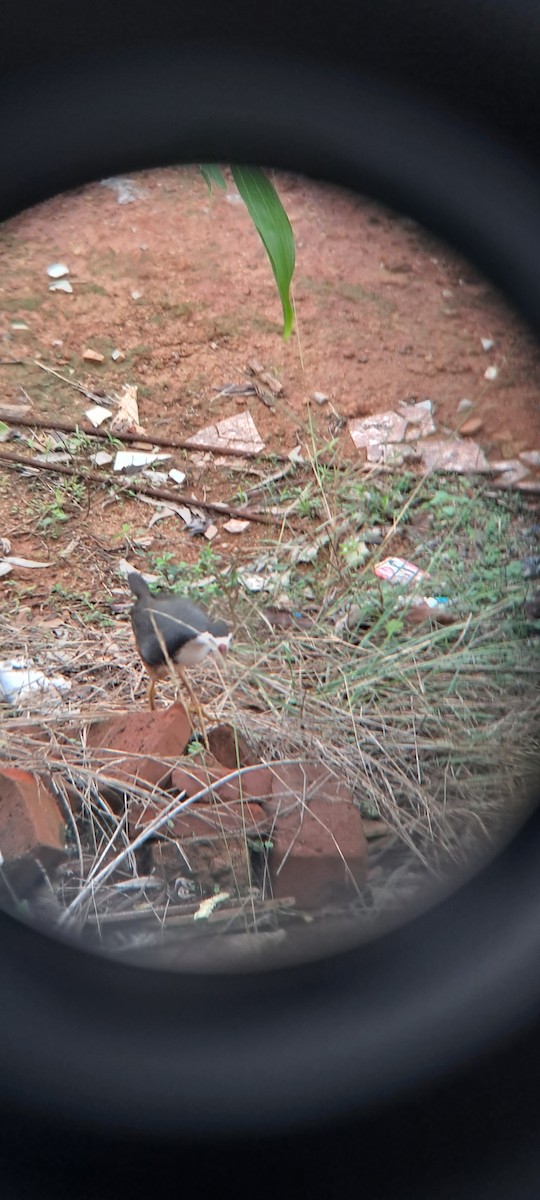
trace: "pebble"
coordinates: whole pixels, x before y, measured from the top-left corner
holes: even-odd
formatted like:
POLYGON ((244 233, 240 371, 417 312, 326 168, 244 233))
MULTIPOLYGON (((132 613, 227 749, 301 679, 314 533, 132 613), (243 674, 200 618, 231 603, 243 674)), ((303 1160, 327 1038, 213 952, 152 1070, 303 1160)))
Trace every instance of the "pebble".
POLYGON ((482 349, 486 352, 488 352, 493 349, 495 345, 495 341, 490 338, 481 338, 482 349))
POLYGON ((325 393, 315 391, 311 395, 312 400, 319 405, 322 405, 328 402, 329 398, 325 393))
POLYGON ((121 362, 125 361, 125 355, 120 349, 115 349, 111 354, 112 360, 116 362, 121 362))
POLYGON ((478 417, 470 417, 460 426, 459 433, 463 436, 473 436, 480 432, 483 427, 483 421, 478 417))
POLYGON ((498 375, 498 368, 495 366, 489 366, 484 373, 484 378, 487 380, 492 381, 496 379, 498 375))
POLYGON ((82 356, 84 361, 93 363, 98 364, 102 364, 104 361, 104 355, 88 347, 84 352, 82 356))
POLYGON ((473 407, 473 403, 470 399, 464 398, 459 402, 457 408, 457 412, 460 413, 468 410, 473 407))

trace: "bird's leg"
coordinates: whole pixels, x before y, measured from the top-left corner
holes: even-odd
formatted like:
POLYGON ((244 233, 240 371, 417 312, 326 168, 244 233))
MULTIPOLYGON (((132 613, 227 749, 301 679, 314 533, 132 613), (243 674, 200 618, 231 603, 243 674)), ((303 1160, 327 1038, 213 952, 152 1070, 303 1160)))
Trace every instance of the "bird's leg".
POLYGON ((155 679, 151 678, 149 682, 147 691, 147 695, 149 706, 152 711, 155 710, 155 691, 156 683, 155 679))
POLYGON ((189 714, 189 707, 196 711, 201 726, 201 730, 206 748, 209 749, 206 721, 206 716, 203 708, 196 694, 192 688, 189 680, 183 667, 177 666, 176 670, 179 677, 183 683, 188 693, 191 702, 190 706, 185 706, 189 714))

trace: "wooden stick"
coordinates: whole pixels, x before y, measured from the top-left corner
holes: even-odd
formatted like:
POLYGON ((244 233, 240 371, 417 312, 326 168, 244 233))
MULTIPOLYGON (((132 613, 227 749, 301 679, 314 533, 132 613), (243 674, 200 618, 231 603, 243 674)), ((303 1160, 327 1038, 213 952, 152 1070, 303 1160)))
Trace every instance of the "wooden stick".
POLYGON ((187 499, 177 493, 165 488, 155 488, 145 484, 127 481, 93 469, 82 470, 76 467, 59 463, 38 461, 27 456, 2 449, 0 451, 0 461, 36 470, 45 470, 99 484, 109 484, 116 483, 136 494, 143 494, 165 502, 195 507, 208 511, 270 525, 282 525, 282 518, 249 508, 241 508, 220 502, 202 501, 198 499, 187 499))
MULTIPOLYGON (((138 442, 168 448, 187 450, 193 452, 210 452, 216 455, 223 455, 244 458, 255 458, 265 461, 286 463, 290 461, 285 454, 264 454, 256 451, 242 450, 236 447, 219 447, 209 444, 193 444, 186 440, 149 432, 143 434, 124 432, 114 440, 129 443, 138 442)), ((32 427, 73 434, 82 432, 98 439, 111 440, 114 435, 100 428, 97 429, 88 422, 82 419, 76 422, 69 421, 55 417, 44 417, 37 414, 31 415, 23 414, 15 417, 12 410, 11 414, 6 416, 6 420, 23 427, 32 428, 32 427)), ((0 419, 2 419, 2 408, 0 404, 0 419)))

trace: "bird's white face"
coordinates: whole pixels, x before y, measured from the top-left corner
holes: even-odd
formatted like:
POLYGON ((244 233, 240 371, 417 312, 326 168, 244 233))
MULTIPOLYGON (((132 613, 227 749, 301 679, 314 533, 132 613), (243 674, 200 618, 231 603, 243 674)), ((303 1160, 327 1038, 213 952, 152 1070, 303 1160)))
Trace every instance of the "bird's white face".
POLYGON ((210 653, 225 653, 229 647, 232 639, 232 634, 222 637, 215 637, 207 631, 200 633, 184 645, 181 650, 175 657, 177 662, 185 666, 190 666, 199 663, 210 653))

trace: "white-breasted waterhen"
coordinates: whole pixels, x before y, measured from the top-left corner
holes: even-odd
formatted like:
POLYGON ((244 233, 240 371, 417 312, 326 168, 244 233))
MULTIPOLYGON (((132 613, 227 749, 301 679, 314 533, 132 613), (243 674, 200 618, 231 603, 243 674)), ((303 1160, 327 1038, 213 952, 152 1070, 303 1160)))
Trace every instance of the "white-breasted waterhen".
POLYGON ((209 614, 186 598, 168 591, 153 594, 143 577, 138 572, 129 572, 128 585, 137 599, 131 611, 130 617, 138 653, 150 677, 148 698, 151 709, 155 708, 154 697, 156 681, 175 673, 184 684, 204 727, 204 718, 202 708, 185 673, 185 668, 196 665, 210 653, 225 653, 230 644, 232 636, 224 620, 214 620, 209 614))

